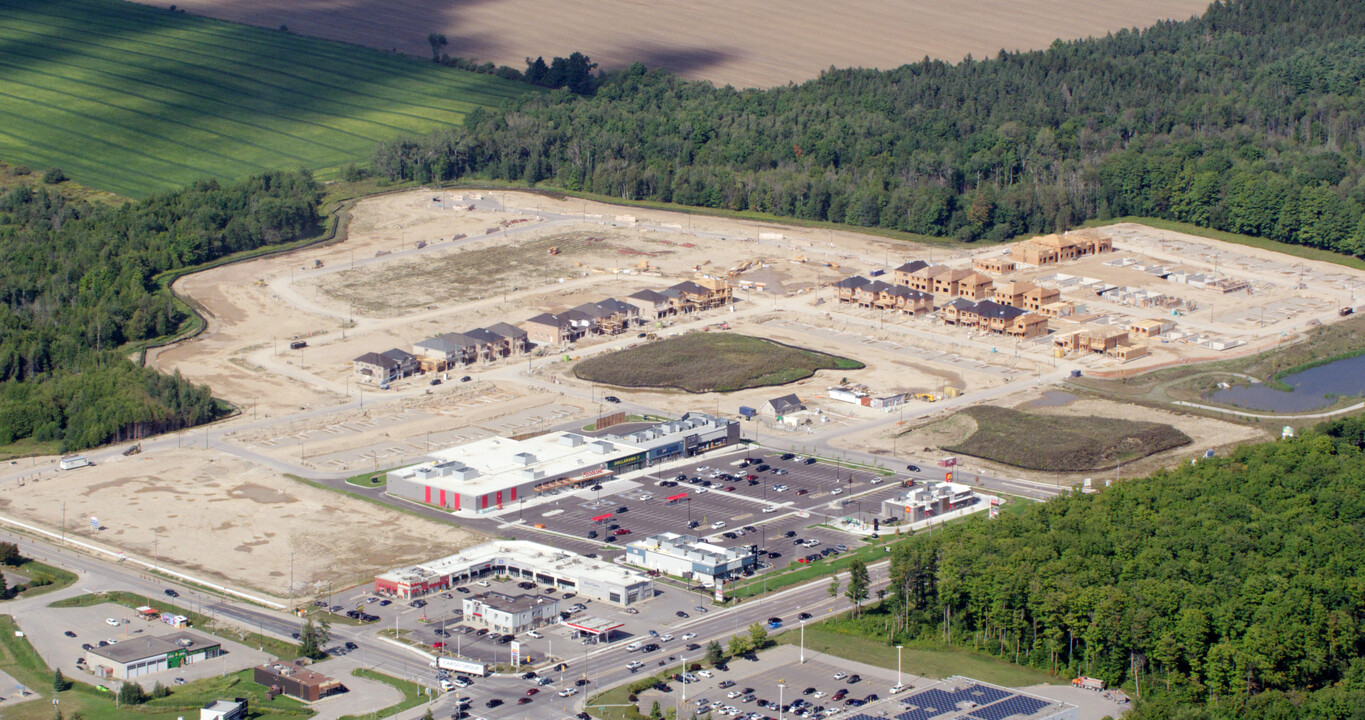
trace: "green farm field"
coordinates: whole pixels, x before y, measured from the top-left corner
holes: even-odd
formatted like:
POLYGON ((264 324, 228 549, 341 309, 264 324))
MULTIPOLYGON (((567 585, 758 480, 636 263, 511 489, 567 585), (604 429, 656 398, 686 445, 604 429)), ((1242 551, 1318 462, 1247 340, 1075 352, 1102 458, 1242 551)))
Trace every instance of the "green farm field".
POLYGON ((57 166, 78 183, 136 198, 172 189, 202 178, 237 179, 268 169, 311 168, 325 179, 347 162, 367 160, 377 142, 459 123, 475 107, 492 107, 533 89, 526 85, 364 48, 203 18, 115 0, 0 1, 0 160, 38 170, 57 166))

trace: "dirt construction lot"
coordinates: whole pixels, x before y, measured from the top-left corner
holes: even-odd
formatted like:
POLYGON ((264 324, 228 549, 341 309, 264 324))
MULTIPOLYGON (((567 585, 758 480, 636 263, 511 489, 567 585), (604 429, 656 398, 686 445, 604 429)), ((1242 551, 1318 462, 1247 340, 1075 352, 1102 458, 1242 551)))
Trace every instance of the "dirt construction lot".
POLYGON ((18 486, 8 483, 0 491, 0 512, 59 528, 65 511, 69 531, 74 536, 191 572, 287 599, 291 552, 296 594, 307 595, 330 580, 336 586, 370 579, 375 573, 408 562, 444 555, 481 540, 482 536, 460 528, 423 519, 299 483, 221 452, 184 449, 118 460, 18 486), (88 522, 93 515, 104 528, 92 534, 88 522))
POLYGON ((1044 48, 1057 38, 1080 38, 1131 27, 1144 27, 1162 19, 1183 19, 1204 12, 1206 0, 1038 0, 1026 3, 997 0, 957 3, 912 0, 890 3, 879 0, 855 0, 839 4, 808 0, 774 3, 728 2, 724 0, 604 0, 600 2, 524 0, 476 3, 447 0, 402 0, 385 3, 320 0, 304 3, 281 3, 270 0, 183 0, 177 5, 191 12, 275 29, 286 24, 290 31, 429 58, 428 32, 445 33, 449 42, 445 54, 525 68, 525 58, 563 56, 581 50, 604 68, 620 68, 637 61, 689 77, 742 87, 776 85, 810 79, 831 66, 892 68, 930 56, 955 62, 966 56, 991 57, 999 51, 1044 48))

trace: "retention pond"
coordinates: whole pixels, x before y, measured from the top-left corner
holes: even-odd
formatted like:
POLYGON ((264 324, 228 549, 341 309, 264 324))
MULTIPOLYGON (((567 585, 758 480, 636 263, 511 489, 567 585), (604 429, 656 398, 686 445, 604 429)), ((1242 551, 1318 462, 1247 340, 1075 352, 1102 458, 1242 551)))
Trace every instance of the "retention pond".
POLYGON ((1292 387, 1287 392, 1261 384, 1225 388, 1206 394, 1205 398, 1215 402, 1255 410, 1288 413, 1312 411, 1333 405, 1339 397, 1357 397, 1365 395, 1365 354, 1328 363, 1280 378, 1280 382, 1292 387))

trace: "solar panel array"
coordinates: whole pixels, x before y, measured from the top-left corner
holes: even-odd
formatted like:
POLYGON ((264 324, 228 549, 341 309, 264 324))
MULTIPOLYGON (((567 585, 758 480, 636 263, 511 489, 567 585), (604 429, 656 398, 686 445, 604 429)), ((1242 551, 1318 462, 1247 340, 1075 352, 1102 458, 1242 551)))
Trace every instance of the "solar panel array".
POLYGON ((1014 696, 991 705, 980 708, 971 713, 967 717, 977 720, 1003 720, 1014 715, 1029 716, 1046 707, 1051 703, 1029 697, 1021 696, 1014 696))
POLYGON ((930 711, 923 708, 916 708, 916 709, 905 712, 895 716, 895 720, 928 720, 942 713, 938 710, 930 711))
POLYGON ((979 705, 987 705, 1013 696, 1014 693, 996 688, 987 686, 975 686, 968 691, 971 696, 971 699, 979 705))

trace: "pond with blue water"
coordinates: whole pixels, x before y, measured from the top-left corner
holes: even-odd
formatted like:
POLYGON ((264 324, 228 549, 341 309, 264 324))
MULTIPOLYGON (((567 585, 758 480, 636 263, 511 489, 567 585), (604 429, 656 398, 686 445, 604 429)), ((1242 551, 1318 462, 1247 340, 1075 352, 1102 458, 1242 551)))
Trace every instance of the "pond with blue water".
POLYGON ((1365 354, 1328 363, 1280 378, 1280 382, 1293 388, 1289 391, 1275 389, 1262 384, 1221 389, 1205 395, 1206 400, 1253 410, 1290 413, 1312 411, 1336 404, 1338 397, 1365 397, 1365 354))

